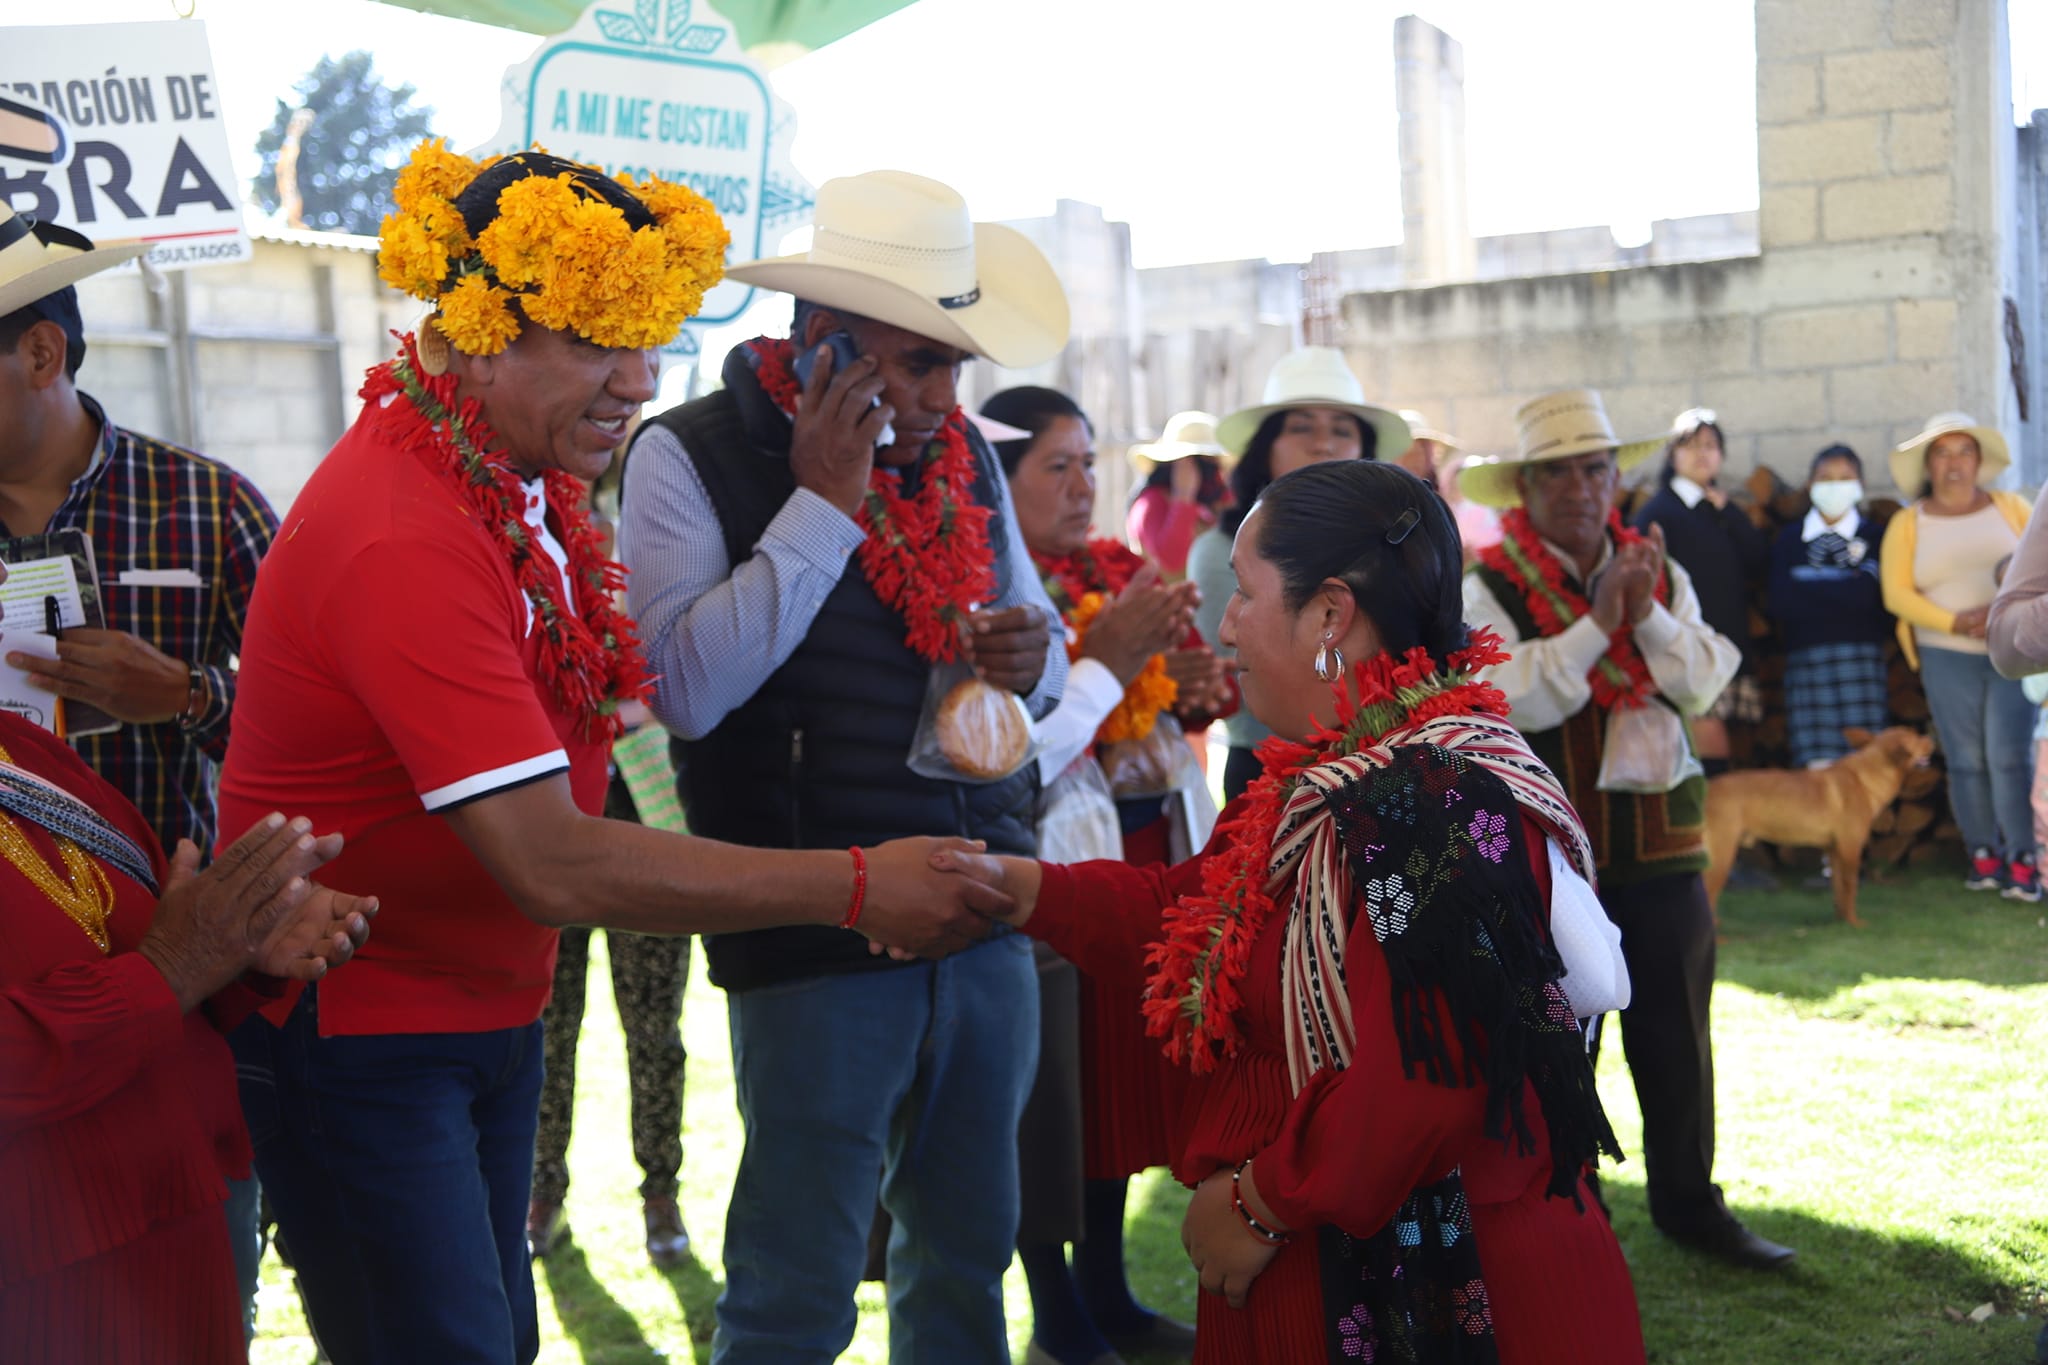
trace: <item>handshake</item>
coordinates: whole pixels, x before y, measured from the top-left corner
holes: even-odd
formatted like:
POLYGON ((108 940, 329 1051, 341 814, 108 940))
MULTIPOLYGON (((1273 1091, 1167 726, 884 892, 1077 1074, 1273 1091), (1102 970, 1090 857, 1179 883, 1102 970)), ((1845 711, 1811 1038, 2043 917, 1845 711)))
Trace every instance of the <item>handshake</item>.
POLYGON ((955 837, 914 837, 894 840, 866 851, 868 883, 858 929, 870 939, 870 952, 886 952, 899 960, 942 957, 979 943, 998 923, 1021 928, 1037 900, 1038 864, 1032 860, 987 854, 984 844, 955 837))

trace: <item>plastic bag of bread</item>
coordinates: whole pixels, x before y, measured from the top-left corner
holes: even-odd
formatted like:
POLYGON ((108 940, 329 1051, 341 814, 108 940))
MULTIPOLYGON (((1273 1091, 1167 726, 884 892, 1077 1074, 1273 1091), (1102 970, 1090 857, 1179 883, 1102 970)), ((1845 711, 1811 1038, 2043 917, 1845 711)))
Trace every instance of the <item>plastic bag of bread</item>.
POLYGON ((1038 854, 1045 862, 1072 863, 1104 859, 1122 860, 1123 844, 1117 808, 1099 763, 1089 754, 1083 753, 1040 792, 1037 811, 1038 854))
POLYGON ((1200 768, 1176 718, 1163 713, 1157 717, 1149 733, 1143 737, 1098 744, 1097 755, 1114 796, 1119 799, 1167 795, 1200 778, 1200 768))
POLYGON ((1029 712, 1021 696, 978 679, 967 664, 957 663, 934 668, 908 763, 913 771, 929 778, 982 784, 1007 778, 1036 757, 1039 748, 1029 712))

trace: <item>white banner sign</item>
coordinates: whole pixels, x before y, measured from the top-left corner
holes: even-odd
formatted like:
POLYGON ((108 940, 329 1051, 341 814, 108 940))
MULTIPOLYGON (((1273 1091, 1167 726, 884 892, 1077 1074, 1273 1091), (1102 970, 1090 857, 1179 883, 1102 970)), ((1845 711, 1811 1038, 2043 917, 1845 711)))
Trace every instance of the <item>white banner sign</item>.
POLYGON ((251 254, 204 23, 195 19, 164 22, 0 29, 0 194, 16 212, 75 228, 98 243, 148 241, 150 263, 164 269, 241 261, 251 254))
MULTIPOLYGON (((745 54, 730 24, 700 0, 595 0, 570 30, 546 41, 530 60, 506 74, 502 126, 481 151, 503 154, 539 145, 548 151, 617 174, 651 175, 689 186, 713 202, 732 237, 728 261, 750 260, 772 253, 783 234, 808 222, 813 202, 811 189, 789 162, 795 115, 774 95, 765 76, 745 54)), ((754 296, 750 287, 728 282, 708 294, 703 309, 669 349, 690 356, 698 350, 696 332, 737 318, 754 296)))

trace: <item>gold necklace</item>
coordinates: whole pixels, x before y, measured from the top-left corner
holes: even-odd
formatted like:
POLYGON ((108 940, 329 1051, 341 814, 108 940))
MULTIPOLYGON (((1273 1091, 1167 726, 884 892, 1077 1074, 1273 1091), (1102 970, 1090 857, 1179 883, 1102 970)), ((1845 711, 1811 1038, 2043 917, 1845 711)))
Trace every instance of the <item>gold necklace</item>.
POLYGON ((111 950, 106 925, 114 903, 114 891, 104 871, 73 839, 52 835, 67 873, 61 878, 10 817, 0 813, 0 852, 89 936, 104 955, 111 950))

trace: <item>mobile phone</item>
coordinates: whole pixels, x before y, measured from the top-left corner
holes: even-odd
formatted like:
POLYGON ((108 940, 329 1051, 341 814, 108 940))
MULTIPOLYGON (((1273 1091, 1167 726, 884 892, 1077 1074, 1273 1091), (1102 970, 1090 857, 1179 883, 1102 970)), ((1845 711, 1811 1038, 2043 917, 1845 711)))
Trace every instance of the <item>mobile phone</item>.
MULTIPOLYGON (((819 344, 802 348, 792 361, 792 372, 800 387, 807 388, 816 365, 818 352, 821 346, 829 348, 833 356, 833 374, 838 375, 862 356, 858 345, 850 333, 842 329, 828 334, 819 344)), ((876 440, 877 449, 894 444, 896 438, 892 424, 885 424, 876 440)), ((877 397, 870 407, 879 407, 882 401, 877 397)))

